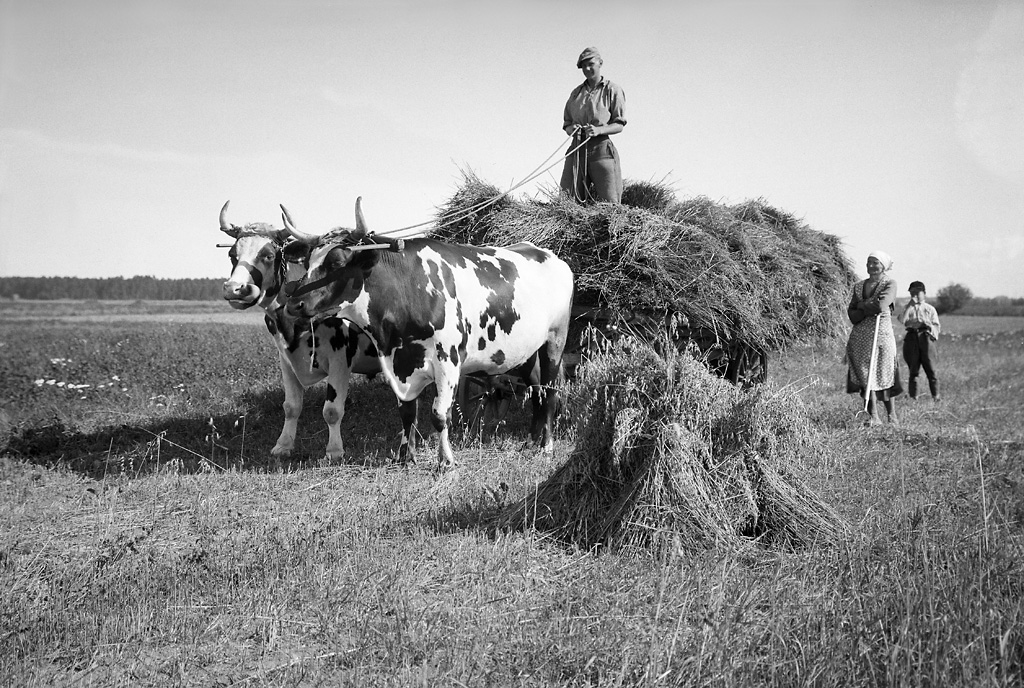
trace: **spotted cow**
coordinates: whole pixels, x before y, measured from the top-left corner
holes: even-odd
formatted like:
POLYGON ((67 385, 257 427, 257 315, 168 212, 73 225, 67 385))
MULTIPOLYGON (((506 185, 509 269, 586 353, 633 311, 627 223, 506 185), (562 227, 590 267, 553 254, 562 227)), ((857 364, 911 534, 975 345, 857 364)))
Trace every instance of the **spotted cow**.
MULTIPOLYGON (((573 275, 567 264, 550 252, 526 242, 503 248, 451 244, 426 238, 399 241, 382 239, 368 231, 358 199, 355 230, 336 230, 318 237, 299 232, 285 211, 285 227, 297 241, 309 247, 308 270, 288 301, 288 312, 304 318, 331 313, 352 321, 370 337, 378 351, 382 373, 402 404, 415 399, 433 381, 437 391, 431 414, 432 424, 439 433, 439 460, 442 468, 455 464, 447 434, 454 393, 461 375, 513 373, 535 382, 532 435, 546 452, 553 447, 552 429, 557 403, 556 390, 572 307, 573 275)), ((410 456, 413 447, 402 447, 401 456, 410 456)), ((402 413, 404 423, 409 424, 408 413, 402 413)))
POLYGON ((294 448, 298 420, 303 404, 304 390, 326 379, 327 391, 322 414, 330 432, 325 454, 332 460, 340 460, 345 454, 340 429, 351 373, 374 375, 380 371, 377 355, 370 340, 339 318, 331 317, 318 321, 311 327, 311 318, 287 314, 282 288, 289 279, 296 280, 305 272, 305 266, 285 261, 284 246, 292 241, 287 231, 264 223, 254 223, 239 227, 228 222, 226 216, 229 203, 225 203, 220 214, 220 229, 235 240, 228 253, 232 263, 231 277, 222 285, 223 297, 234 309, 246 309, 257 305, 264 310, 266 326, 278 350, 284 393, 284 426, 271 454, 276 459, 288 457, 294 448))

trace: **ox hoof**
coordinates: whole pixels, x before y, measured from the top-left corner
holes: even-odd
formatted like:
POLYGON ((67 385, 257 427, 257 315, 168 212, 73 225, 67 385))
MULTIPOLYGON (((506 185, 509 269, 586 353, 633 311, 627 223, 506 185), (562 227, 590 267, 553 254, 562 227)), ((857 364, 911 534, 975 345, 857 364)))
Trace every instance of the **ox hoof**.
POLYGON ((278 460, 286 459, 290 458, 292 451, 292 447, 285 447, 275 446, 270 453, 271 458, 278 460))

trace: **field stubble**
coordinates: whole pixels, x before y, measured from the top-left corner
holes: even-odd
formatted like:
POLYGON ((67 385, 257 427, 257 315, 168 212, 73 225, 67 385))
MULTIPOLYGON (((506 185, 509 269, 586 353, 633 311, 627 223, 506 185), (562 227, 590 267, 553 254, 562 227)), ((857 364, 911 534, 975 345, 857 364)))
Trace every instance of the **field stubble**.
POLYGON ((791 350, 773 367, 772 384, 802 397, 814 423, 827 435, 829 452, 805 458, 804 472, 814 489, 850 522, 852 537, 836 546, 793 551, 657 552, 641 557, 574 550, 530 528, 491 532, 485 521, 550 475, 573 448, 564 438, 553 456, 538 455, 520 441, 524 413, 493 441, 462 438, 457 471, 437 476, 433 441, 427 438, 420 465, 404 470, 391 464, 400 426, 390 392, 378 381, 357 380, 342 430, 350 459, 338 466, 320 460, 327 434, 319 414, 322 390, 307 394, 296 458, 278 467, 266 459, 282 422, 275 350, 259 325, 165 322, 3 321, 0 325, 0 403, 5 408, 0 483, 0 685, 173 685, 1020 685, 1024 668, 1024 474, 1024 319, 946 319, 939 363, 946 401, 898 402, 902 427, 860 428, 856 398, 844 394, 841 346, 791 350))

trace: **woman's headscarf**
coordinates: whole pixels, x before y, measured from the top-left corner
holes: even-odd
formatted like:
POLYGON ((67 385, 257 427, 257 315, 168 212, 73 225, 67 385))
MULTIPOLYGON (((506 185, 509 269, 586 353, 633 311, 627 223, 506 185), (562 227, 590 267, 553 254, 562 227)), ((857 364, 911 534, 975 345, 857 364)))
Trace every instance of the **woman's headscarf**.
POLYGON ((869 254, 869 258, 875 258, 883 265, 883 270, 887 272, 892 269, 893 264, 893 260, 891 256, 885 252, 880 250, 876 250, 869 254))

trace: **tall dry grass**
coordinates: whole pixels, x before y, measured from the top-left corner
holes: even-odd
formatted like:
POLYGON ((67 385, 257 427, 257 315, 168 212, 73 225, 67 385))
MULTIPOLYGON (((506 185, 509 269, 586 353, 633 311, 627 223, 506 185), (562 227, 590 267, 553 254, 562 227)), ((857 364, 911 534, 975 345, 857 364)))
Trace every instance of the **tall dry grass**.
MULTIPOLYGON (((1016 686, 1024 672, 1024 429, 1024 325, 1009 333, 973 333, 951 321, 940 343, 945 402, 897 403, 903 426, 865 430, 856 419, 857 399, 844 394, 840 347, 792 350, 772 370, 772 386, 799 394, 806 418, 824 437, 821 450, 805 456, 807 485, 850 524, 850 535, 829 548, 621 552, 573 548, 532 529, 491 531, 486 524, 506 507, 536 489, 574 450, 564 437, 552 457, 534 454, 514 432, 485 443, 466 437, 458 447, 459 470, 438 477, 428 465, 399 470, 389 464, 387 447, 398 437, 389 391, 375 383, 358 383, 343 431, 353 454, 344 466, 319 461, 325 436, 315 395, 306 402, 297 461, 276 469, 266 459, 280 422, 272 358, 220 359, 228 373, 216 380, 185 375, 190 359, 166 346, 167 365, 132 368, 130 392, 78 399, 31 383, 53 369, 50 358, 76 358, 84 377, 112 363, 99 332, 0 323, 0 344, 20 355, 2 360, 0 380, 11 420, 0 461, 0 685, 191 685, 862 686, 1016 686), (160 461, 142 453, 144 428, 206 457, 206 419, 214 407, 224 453, 192 464, 165 441, 160 461), (113 441, 98 472, 77 458, 86 442, 113 441), (11 395, 26 383, 30 407, 11 395), (39 356, 18 348, 33 336, 39 356), (148 401, 161 393, 171 404, 157 407, 148 401), (76 336, 94 342, 96 361, 76 336), (268 385, 265 394, 249 394, 252 383, 268 385), (245 428, 225 421, 245 414, 245 428)), ((199 327, 189 357, 247 350, 262 332, 199 327)), ((155 346, 143 324, 117 329, 124 364, 145 358, 134 342, 155 346)))

